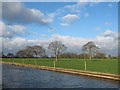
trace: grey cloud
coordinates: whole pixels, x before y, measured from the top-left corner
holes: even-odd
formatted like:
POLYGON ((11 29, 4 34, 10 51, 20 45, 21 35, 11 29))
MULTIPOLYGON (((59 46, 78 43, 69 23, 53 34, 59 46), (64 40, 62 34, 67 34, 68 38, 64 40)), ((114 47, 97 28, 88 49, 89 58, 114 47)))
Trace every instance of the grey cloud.
POLYGON ((105 38, 103 37, 110 38, 116 41, 117 39, 118 41, 118 33, 116 33, 110 30, 106 30, 101 36, 101 37, 105 38))
POLYGON ((14 54, 20 50, 25 48, 27 46, 39 45, 44 46, 48 45, 49 42, 44 41, 40 40, 29 40, 22 38, 1 38, 3 39, 0 38, 2 41, 1 43, 0 41, 0 45, 2 45, 2 49, 5 54, 10 53, 8 52, 14 53, 14 54))
POLYGON ((27 33, 25 29, 26 29, 26 27, 21 25, 6 25, 5 23, 1 22, 0 23, 0 27, 3 27, 1 28, 0 29, 0 37, 7 38, 14 38, 12 37, 23 35, 27 33))
POLYGON ((14 23, 12 22, 17 23, 35 23, 39 24, 44 25, 50 24, 52 21, 52 19, 44 15, 41 11, 34 9, 29 9, 24 7, 23 3, 17 2, 3 2, 2 5, 2 13, 3 19, 4 19, 10 23, 14 23))
POLYGON ((104 33, 96 37, 96 43, 100 46, 101 50, 102 51, 110 54, 117 55, 118 53, 118 40, 119 42, 118 37, 118 32, 114 32, 110 30, 106 30, 104 33))

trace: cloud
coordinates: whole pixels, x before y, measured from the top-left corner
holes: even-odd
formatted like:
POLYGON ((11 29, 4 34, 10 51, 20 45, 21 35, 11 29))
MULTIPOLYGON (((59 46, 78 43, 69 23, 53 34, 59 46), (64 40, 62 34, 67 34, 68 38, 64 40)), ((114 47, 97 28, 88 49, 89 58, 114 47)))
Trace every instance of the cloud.
POLYGON ((28 40, 24 38, 20 38, 16 37, 18 38, 0 38, 2 41, 1 43, 0 41, 0 45, 2 45, 2 49, 5 54, 10 53, 8 52, 14 53, 14 54, 20 50, 25 48, 27 46, 39 45, 44 46, 46 45, 46 42, 41 40, 28 40))
POLYGON ((114 38, 118 36, 118 34, 108 29, 109 30, 107 30, 100 36, 106 37, 110 37, 114 38))
POLYGON ((0 37, 6 38, 10 38, 14 37, 18 35, 24 35, 26 32, 26 27, 21 25, 6 25, 5 23, 1 22, 0 23, 0 27, 3 27, 1 28, 0 29, 1 29, 0 32, 0 37))
POLYGON ((55 14, 58 15, 65 15, 69 13, 79 15, 84 11, 86 10, 85 6, 89 4, 88 2, 78 2, 76 3, 71 5, 67 5, 61 8, 57 9, 55 14))
POLYGON ((69 24, 69 22, 73 22, 74 20, 79 19, 79 16, 78 16, 74 14, 69 14, 63 17, 63 22, 67 21, 69 24))
POLYGON ((9 25, 11 26, 7 26, 14 31, 14 32, 19 34, 20 33, 24 33, 26 28, 25 26, 19 25, 11 25, 13 26, 9 25))
POLYGON ((66 15, 62 18, 62 22, 61 25, 68 25, 72 23, 80 18, 78 15, 72 14, 68 14, 66 15))
MULTIPOLYGON (((66 16, 67 15, 72 14, 70 15, 74 14, 72 15, 77 15, 78 17, 77 18, 81 16, 89 17, 87 16, 89 16, 89 12, 87 12, 86 6, 91 6, 91 7, 99 3, 97 2, 86 2, 82 1, 84 2, 78 2, 74 4, 70 5, 67 5, 61 8, 57 9, 55 13, 53 14, 56 16, 62 17, 62 18, 66 16), (82 16, 82 14, 83 14, 83 15, 82 16)), ((59 24, 62 26, 67 26, 71 23, 65 23, 70 21, 66 21, 64 24, 63 19, 62 22, 59 24)))
POLYGON ((23 3, 17 2, 3 2, 2 5, 2 15, 5 20, 9 23, 25 23, 23 24, 28 23, 35 23, 43 25, 47 25, 51 23, 53 20, 53 19, 43 14, 40 10, 34 9, 29 9, 25 7, 24 7, 23 3))
MULTIPOLYGON (((68 14, 75 14, 79 16, 80 16, 81 12, 85 10, 85 6, 89 3, 87 2, 77 2, 74 4, 70 5, 66 5, 62 7, 57 9, 57 10, 52 13, 49 13, 48 16, 52 18, 53 18, 57 17, 56 18, 58 17, 58 19, 68 14)), ((61 24, 64 25, 68 25, 66 24, 61 24)))
POLYGON ((81 54, 79 53, 83 53, 81 49, 82 46, 86 43, 90 41, 96 42, 94 43, 100 47, 100 51, 103 52, 105 52, 107 54, 117 55, 118 53, 118 33, 116 32, 114 32, 110 30, 107 30, 100 35, 96 36, 96 38, 92 39, 94 38, 84 38, 67 36, 63 36, 58 34, 53 34, 49 39, 43 40, 29 40, 22 38, 3 38, 2 42, 3 48, 3 52, 8 53, 10 51, 9 49, 11 48, 11 52, 15 53, 21 49, 25 48, 25 46, 41 45, 42 46, 45 48, 47 48, 47 47, 50 43, 50 42, 58 40, 65 44, 67 47, 66 53, 67 52, 71 52, 81 54))
POLYGON ((90 6, 91 7, 96 5, 100 2, 92 2, 85 0, 87 1, 84 0, 82 1, 76 2, 76 3, 71 5, 67 5, 61 8, 57 9, 56 13, 57 15, 61 15, 61 13, 64 14, 62 13, 66 14, 69 13, 79 15, 83 13, 84 14, 87 9, 86 10, 86 6, 90 6))
POLYGON ((118 50, 118 33, 114 32, 110 30, 106 30, 105 32, 93 39, 91 38, 87 39, 89 38, 79 38, 67 36, 55 35, 52 36, 52 40, 50 41, 57 40, 58 40, 66 44, 64 45, 67 45, 68 49, 68 51, 78 53, 82 53, 81 48, 83 45, 89 41, 91 41, 96 42, 94 43, 100 47, 100 51, 104 52, 108 54, 110 54, 117 55, 118 51, 117 48, 118 50), (106 36, 107 34, 107 38, 106 36))
POLYGON ((85 6, 89 3, 87 2, 77 2, 76 4, 72 5, 68 5, 64 7, 64 9, 68 9, 70 12, 74 13, 77 12, 75 13, 80 13, 82 11, 80 10, 84 8, 84 6, 85 6))
POLYGON ((96 37, 96 42, 99 43, 100 46, 100 45, 102 50, 108 50, 108 53, 111 50, 114 52, 114 50, 116 51, 117 54, 117 51, 116 51, 118 49, 118 33, 114 32, 110 30, 107 30, 103 33, 102 34, 96 37), (98 41, 97 41, 98 40, 98 41), (116 50, 115 50, 116 49, 116 50))

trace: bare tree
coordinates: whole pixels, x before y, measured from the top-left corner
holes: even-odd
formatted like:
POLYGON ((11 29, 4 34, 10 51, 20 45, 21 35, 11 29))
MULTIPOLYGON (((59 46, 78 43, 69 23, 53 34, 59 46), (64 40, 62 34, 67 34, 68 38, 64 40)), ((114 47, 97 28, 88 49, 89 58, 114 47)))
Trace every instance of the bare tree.
POLYGON ((87 43, 82 46, 82 50, 86 53, 89 54, 90 58, 89 56, 90 60, 91 58, 95 56, 93 55, 97 52, 98 52, 99 47, 94 44, 96 43, 92 42, 89 42, 87 43))
POLYGON ((18 51, 16 54, 17 57, 40 57, 41 55, 41 57, 45 55, 45 49, 44 49, 40 46, 28 46, 26 47, 25 48, 25 49, 18 51))
POLYGON ((39 56, 43 57, 45 54, 45 49, 44 49, 40 46, 33 46, 31 47, 33 55, 35 54, 35 57, 41 57, 39 56))
POLYGON ((27 48, 26 46, 24 50, 26 54, 26 56, 30 58, 30 57, 34 57, 33 53, 32 46, 27 46, 27 48))
POLYGON ((105 53, 99 52, 97 54, 96 52, 95 58, 99 58, 99 59, 103 58, 107 58, 106 57, 105 53))
POLYGON ((15 56, 18 57, 24 57, 22 58, 27 57, 26 52, 25 50, 21 50, 17 52, 15 56))
POLYGON ((9 58, 14 58, 14 54, 10 53, 8 53, 7 56, 9 58))
POLYGON ((54 54, 57 62, 58 60, 58 58, 61 52, 65 51, 67 47, 59 41, 53 41, 55 42, 51 42, 48 47, 48 49, 52 51, 54 54))

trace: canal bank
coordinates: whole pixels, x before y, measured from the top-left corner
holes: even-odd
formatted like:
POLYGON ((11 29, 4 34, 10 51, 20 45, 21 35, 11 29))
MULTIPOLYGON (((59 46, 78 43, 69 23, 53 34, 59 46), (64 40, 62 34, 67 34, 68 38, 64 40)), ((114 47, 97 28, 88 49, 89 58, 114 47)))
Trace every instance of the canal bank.
POLYGON ((80 70, 69 69, 61 68, 57 68, 45 66, 34 65, 28 64, 12 63, 10 62, 2 62, 2 64, 7 64, 14 65, 18 66, 27 67, 38 69, 47 70, 52 71, 65 73, 79 75, 87 76, 91 77, 95 77, 104 79, 115 80, 120 81, 120 75, 111 74, 103 73, 95 72, 80 70))

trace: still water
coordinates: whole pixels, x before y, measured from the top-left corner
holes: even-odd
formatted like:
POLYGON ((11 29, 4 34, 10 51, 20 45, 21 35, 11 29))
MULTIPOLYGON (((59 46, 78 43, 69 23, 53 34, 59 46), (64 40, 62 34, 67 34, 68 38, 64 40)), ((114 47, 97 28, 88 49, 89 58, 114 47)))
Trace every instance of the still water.
POLYGON ((3 88, 118 88, 118 82, 114 81, 106 80, 102 80, 97 78, 93 78, 84 76, 80 76, 68 74, 56 72, 49 71, 36 69, 28 68, 24 67, 20 67, 11 65, 3 65, 2 68, 2 78, 3 88))

